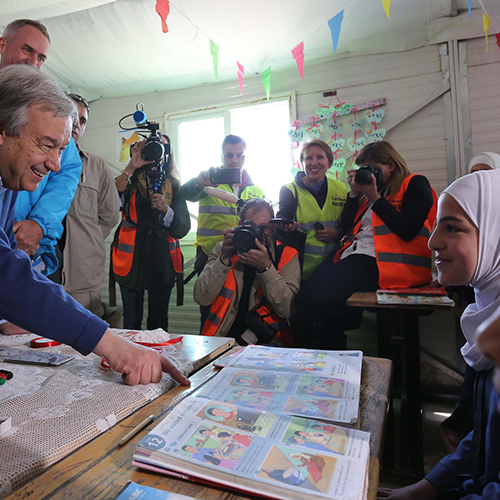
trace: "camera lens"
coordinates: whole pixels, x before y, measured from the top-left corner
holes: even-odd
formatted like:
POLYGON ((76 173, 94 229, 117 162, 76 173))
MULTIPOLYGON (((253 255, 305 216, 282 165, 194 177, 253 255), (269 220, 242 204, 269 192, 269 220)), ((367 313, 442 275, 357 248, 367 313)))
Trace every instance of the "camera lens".
POLYGON ((357 184, 364 185, 371 184, 371 177, 372 173, 371 169, 369 169, 365 167, 361 167, 356 173, 355 176, 355 181, 357 184))
POLYGON ((256 236, 254 232, 250 230, 242 228, 237 228, 234 235, 233 240, 233 244, 236 250, 241 253, 245 253, 249 251, 255 247, 255 240, 256 236))
POLYGON ((163 143, 155 138, 150 141, 148 140, 145 145, 142 152, 142 159, 149 161, 155 161, 160 160, 163 156, 164 152, 164 148, 163 143))

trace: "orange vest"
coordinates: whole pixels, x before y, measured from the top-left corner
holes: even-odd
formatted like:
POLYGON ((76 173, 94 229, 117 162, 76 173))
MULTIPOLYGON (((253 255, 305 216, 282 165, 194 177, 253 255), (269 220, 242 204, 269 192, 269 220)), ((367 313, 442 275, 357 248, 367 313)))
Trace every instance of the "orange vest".
MULTIPOLYGON (((131 196, 129 212, 129 221, 122 212, 122 220, 117 242, 112 251, 113 272, 119 276, 126 276, 131 271, 133 260, 137 230, 137 214, 136 203, 137 189, 131 196)), ((179 240, 174 238, 169 235, 166 229, 165 234, 169 243, 170 254, 175 273, 180 274, 183 270, 183 260, 179 240)))
MULTIPOLYGON (((408 242, 395 235, 375 212, 372 213, 372 226, 376 258, 379 272, 379 286, 384 289, 389 288, 404 288, 413 287, 428 283, 432 280, 431 271, 431 251, 428 247, 428 241, 436 220, 437 204, 437 197, 431 186, 434 201, 427 218, 417 236, 412 240, 408 242)), ((398 193, 387 200, 400 211, 404 194, 413 175, 409 175, 404 181, 398 193)), ((347 242, 335 255, 334 262, 338 262, 343 252, 353 241, 361 225, 360 219, 347 238, 347 242)), ((359 206, 355 221, 359 218, 366 208, 367 200, 359 206)))
MULTIPOLYGON (((209 336, 214 336, 222 319, 228 310, 233 295, 236 289, 236 281, 234 273, 234 266, 238 259, 237 254, 231 258, 232 267, 218 296, 212 303, 209 313, 202 330, 202 335, 209 336)), ((287 347, 293 347, 291 331, 287 320, 277 315, 270 304, 259 306, 255 311, 263 321, 277 331, 276 337, 287 347)), ((291 261, 298 252, 297 250, 291 247, 285 246, 278 265, 277 272, 280 273, 284 266, 291 261)), ((263 291, 260 286, 257 291, 258 301, 260 302, 264 295, 263 291)))

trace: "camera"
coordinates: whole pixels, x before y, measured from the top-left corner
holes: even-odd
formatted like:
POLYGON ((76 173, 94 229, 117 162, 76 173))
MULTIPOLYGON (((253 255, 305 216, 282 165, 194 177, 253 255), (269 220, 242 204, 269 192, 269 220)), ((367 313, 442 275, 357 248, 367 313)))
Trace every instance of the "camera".
POLYGON ((238 168, 215 168, 213 167, 209 169, 210 177, 210 182, 213 184, 241 184, 241 170, 238 168))
POLYGON ((256 248, 255 243, 256 237, 262 244, 263 242, 264 234, 262 229, 257 226, 252 220, 245 220, 243 224, 235 228, 233 239, 233 245, 237 252, 242 253, 246 253, 252 249, 256 248))
MULTIPOLYGON (((145 170, 149 189, 154 193, 160 192, 163 180, 165 176, 164 165, 165 154, 171 154, 171 148, 170 144, 164 144, 159 133, 159 124, 156 122, 149 122, 142 108, 142 104, 139 103, 135 112, 120 119, 119 126, 124 130, 129 130, 144 129, 150 132, 142 149, 141 154, 142 159, 150 163, 141 168, 145 170), (122 121, 132 115, 137 126, 130 128, 126 128, 122 126, 122 121)), ((136 143, 130 145, 130 156, 132 156, 132 149, 136 143)))
POLYGON ((384 180, 382 171, 377 167, 373 165, 368 165, 361 167, 356 171, 355 178, 355 183, 362 185, 366 185, 371 184, 371 175, 373 174, 376 180, 377 189, 379 192, 383 185, 384 180))
MULTIPOLYGON (((151 135, 147 140, 141 152, 141 157, 146 161, 161 161, 165 154, 171 154, 171 144, 164 144, 161 138, 155 135, 151 135)), ((132 156, 132 149, 138 143, 133 143, 130 147, 130 156, 132 156)))

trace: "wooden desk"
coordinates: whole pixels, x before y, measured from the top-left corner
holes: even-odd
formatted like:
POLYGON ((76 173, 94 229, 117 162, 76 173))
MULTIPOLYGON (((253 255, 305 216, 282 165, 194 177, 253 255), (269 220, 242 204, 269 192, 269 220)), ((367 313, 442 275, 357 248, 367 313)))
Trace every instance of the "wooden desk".
POLYGON ((402 361, 403 384, 400 432, 401 442, 401 448, 406 454, 405 460, 410 466, 413 473, 419 476, 423 476, 423 439, 421 415, 420 360, 419 325, 419 315, 428 315, 437 310, 450 309, 448 305, 437 305, 378 304, 376 292, 356 292, 347 301, 347 305, 351 306, 375 309, 377 316, 377 332, 378 356, 391 359, 394 363, 395 381, 399 381, 402 361))
POLYGON ((189 359, 193 361, 194 367, 193 373, 204 367, 230 349, 235 343, 235 339, 224 337, 209 337, 198 335, 183 335, 171 334, 171 338, 176 338, 182 335, 183 339, 178 349, 183 354, 189 359))
MULTIPOLYGON (((252 497, 224 492, 219 489, 201 485, 139 470, 132 466, 132 457, 137 444, 158 422, 152 424, 142 431, 123 447, 118 448, 117 444, 126 433, 152 413, 158 418, 164 417, 174 405, 192 393, 196 389, 217 373, 210 364, 198 372, 190 378, 192 384, 190 388, 177 387, 139 410, 134 414, 56 464, 41 476, 9 496, 7 500, 21 499, 40 500, 50 499, 59 500, 107 500, 114 497, 127 480, 169 491, 181 493, 198 499, 213 500, 223 497, 227 500, 236 500, 252 497)), ((375 358, 364 358, 360 402, 360 428, 371 433, 370 449, 371 453, 369 469, 369 500, 375 499, 379 473, 379 460, 387 410, 392 364, 390 360, 375 358)))
MULTIPOLYGON (((86 357, 81 356, 67 346, 58 346, 49 349, 73 354, 75 359, 59 367, 44 367, 29 365, 8 365, 2 361, 11 350, 31 351, 28 343, 35 335, 23 336, 0 336, 0 364, 14 373, 14 379, 4 386, 0 406, 0 415, 11 416, 13 429, 0 439, 0 460, 5 466, 0 469, 0 497, 43 473, 53 464, 67 456, 121 421, 169 390, 174 384, 167 379, 161 384, 152 384, 145 386, 130 387, 123 384, 119 375, 114 372, 100 369, 100 357, 92 354, 86 357)), ((203 337, 196 335, 185 335, 175 348, 193 362, 193 367, 184 360, 184 367, 194 373, 205 366, 234 345, 234 339, 217 337, 203 337)))

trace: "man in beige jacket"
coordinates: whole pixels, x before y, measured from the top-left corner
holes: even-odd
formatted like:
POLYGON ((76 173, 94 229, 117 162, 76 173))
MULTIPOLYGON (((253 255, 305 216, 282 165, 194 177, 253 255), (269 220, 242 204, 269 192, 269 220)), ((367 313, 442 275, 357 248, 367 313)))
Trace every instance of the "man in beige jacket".
POLYGON ((194 286, 194 299, 198 304, 211 307, 201 335, 234 337, 242 346, 251 343, 267 344, 271 343, 292 347, 292 340, 287 321, 291 313, 292 301, 300 286, 300 267, 298 253, 295 249, 276 243, 273 237, 273 226, 270 222, 274 215, 272 206, 263 198, 255 198, 246 201, 242 209, 238 228, 229 228, 224 231, 224 239, 215 246, 203 271, 194 286))
POLYGON ((99 317, 103 317, 104 311, 101 299, 101 288, 105 278, 105 262, 106 254, 104 240, 120 220, 120 201, 111 172, 101 157, 82 149, 79 144, 86 128, 90 106, 84 98, 76 94, 68 94, 76 105, 78 112, 78 120, 73 123, 72 136, 77 146, 82 163, 82 170, 75 196, 66 217, 65 230, 60 244, 63 248, 63 284, 65 291, 86 308, 99 317))

